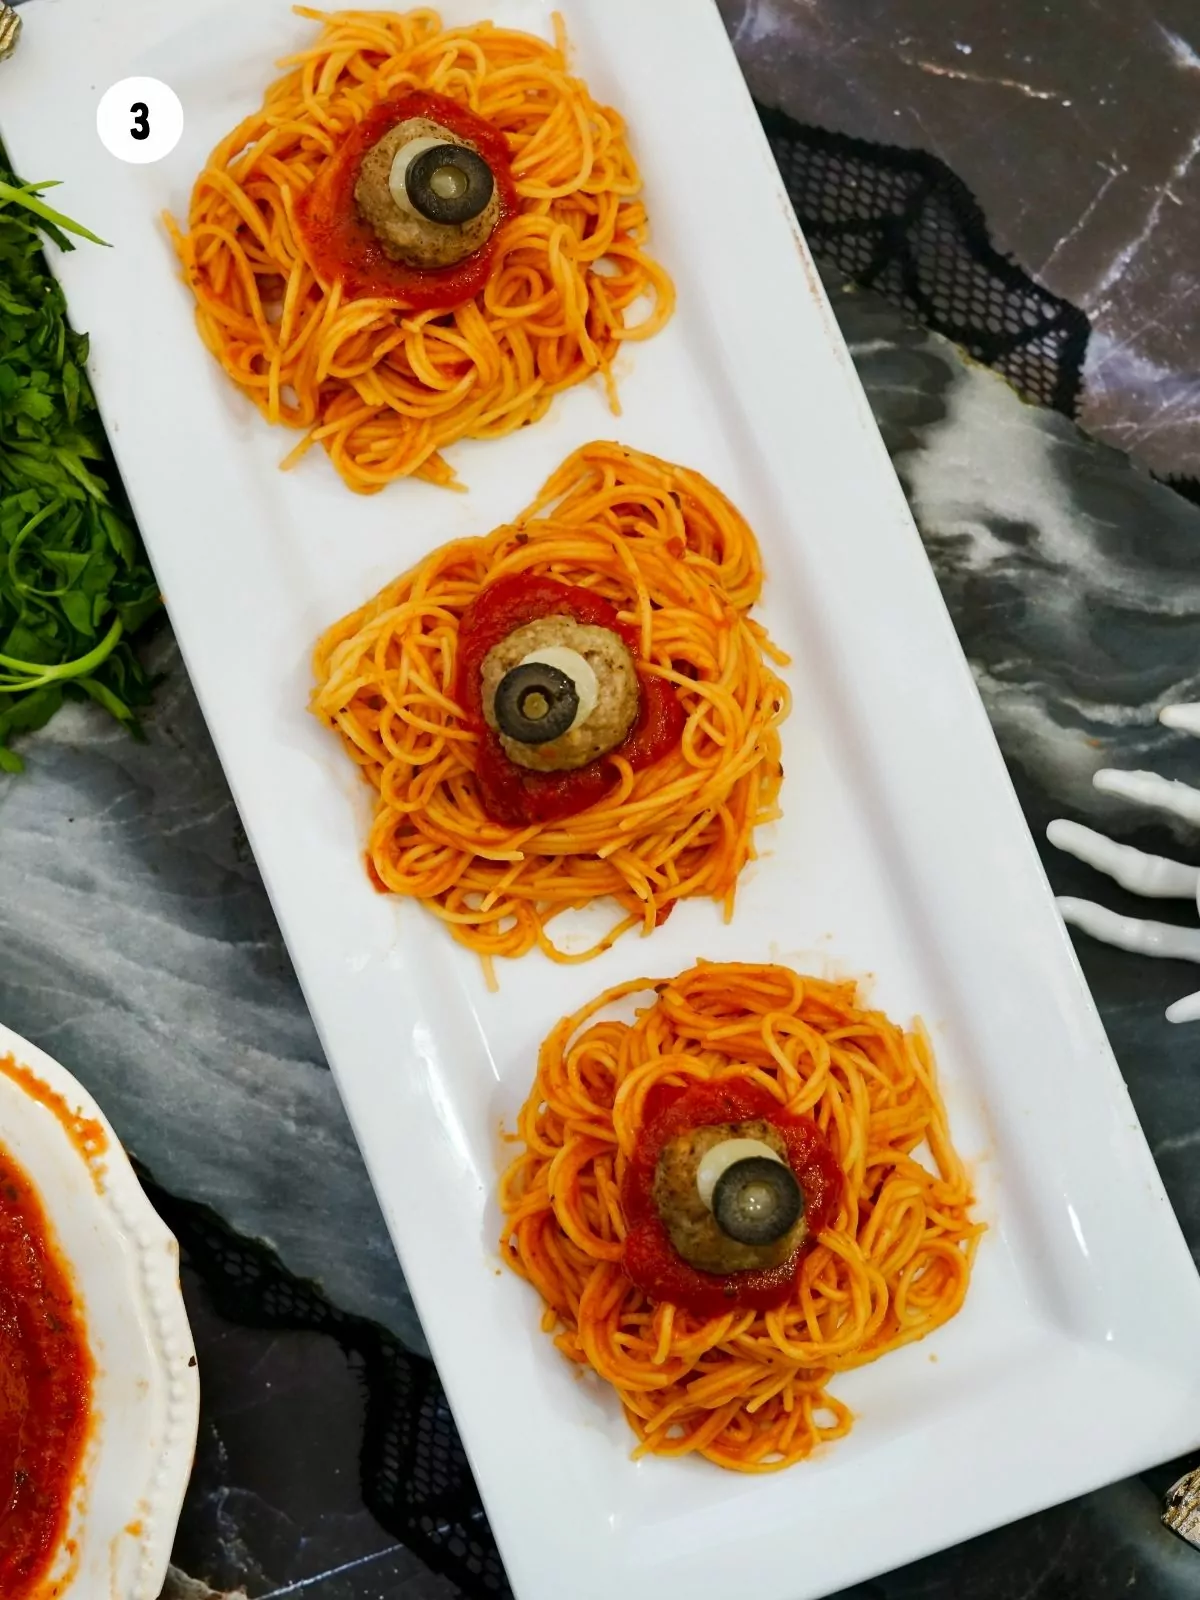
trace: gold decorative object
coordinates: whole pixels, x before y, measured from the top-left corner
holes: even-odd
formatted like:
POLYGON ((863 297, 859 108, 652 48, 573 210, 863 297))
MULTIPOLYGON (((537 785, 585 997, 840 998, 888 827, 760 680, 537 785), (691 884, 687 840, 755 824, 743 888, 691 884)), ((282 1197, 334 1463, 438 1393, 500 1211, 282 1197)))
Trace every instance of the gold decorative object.
POLYGON ((21 30, 22 20, 13 7, 4 0, 0 0, 0 62, 11 55, 16 46, 21 30))
POLYGON ((1165 1525, 1194 1547, 1200 1547, 1200 1469, 1196 1469, 1182 1476, 1167 1492, 1162 1520, 1165 1525))

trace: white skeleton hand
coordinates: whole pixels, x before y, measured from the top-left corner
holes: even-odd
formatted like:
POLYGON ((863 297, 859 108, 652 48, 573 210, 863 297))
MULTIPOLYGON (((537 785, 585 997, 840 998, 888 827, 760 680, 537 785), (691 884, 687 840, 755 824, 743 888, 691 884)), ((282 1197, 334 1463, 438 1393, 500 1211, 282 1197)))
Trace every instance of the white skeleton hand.
MULTIPOLYGON (((1194 899, 1200 910, 1200 869, 1117 844, 1091 829, 1060 818, 1050 823, 1046 834, 1053 845, 1105 873, 1129 891, 1149 897, 1194 899)), ((1137 953, 1200 962, 1200 931, 1118 915, 1090 901, 1059 896, 1056 903, 1065 920, 1100 940, 1137 953)), ((1149 772, 1123 772, 1105 768, 1094 775, 1093 783, 1101 791, 1164 810, 1200 826, 1200 790, 1149 772)), ((1200 736, 1200 702, 1164 708, 1159 719, 1166 726, 1200 736)), ((1200 1020, 1200 990, 1174 1003, 1166 1010, 1167 1019, 1173 1022, 1200 1020)))

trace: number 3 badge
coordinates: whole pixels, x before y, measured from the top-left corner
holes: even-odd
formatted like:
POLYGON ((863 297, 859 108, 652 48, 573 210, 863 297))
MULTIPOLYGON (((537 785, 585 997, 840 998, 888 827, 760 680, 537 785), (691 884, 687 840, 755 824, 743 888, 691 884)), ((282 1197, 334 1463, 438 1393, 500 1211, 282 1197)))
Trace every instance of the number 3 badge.
POLYGON ((120 160, 135 164, 151 164, 168 155, 178 143, 183 131, 184 115, 180 99, 166 83, 151 77, 131 77, 114 84, 104 94, 99 103, 96 116, 97 132, 106 149, 120 160))

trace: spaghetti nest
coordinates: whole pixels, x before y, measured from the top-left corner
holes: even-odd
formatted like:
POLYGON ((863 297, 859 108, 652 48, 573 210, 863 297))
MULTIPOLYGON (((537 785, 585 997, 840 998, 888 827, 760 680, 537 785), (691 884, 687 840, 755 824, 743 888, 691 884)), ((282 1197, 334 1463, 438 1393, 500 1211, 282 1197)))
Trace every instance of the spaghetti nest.
POLYGON ((536 1081, 517 1125, 526 1149, 502 1179, 503 1255, 547 1302, 543 1325, 570 1360, 590 1367, 616 1388, 643 1454, 700 1454, 726 1468, 759 1473, 784 1467, 850 1430, 852 1414, 825 1387, 832 1373, 869 1362, 934 1330, 961 1309, 981 1228, 970 1219, 971 1185, 952 1144, 928 1041, 859 1006, 854 984, 817 981, 779 966, 701 964, 671 982, 635 981, 610 990, 556 1026, 540 1051, 536 1081), (777 1310, 696 1318, 668 1303, 653 1304, 626 1278, 621 1262, 625 1227, 619 1195, 652 1088, 726 1076, 769 1089, 787 1111, 813 1117, 838 1158, 845 1179, 841 1210, 802 1261, 792 1297, 777 1310), (658 997, 631 1025, 598 1014, 623 998, 653 986, 658 997), (929 1165, 914 1153, 925 1143, 929 1165))
POLYGON ((561 23, 556 44, 488 24, 445 30, 432 10, 320 12, 296 8, 324 26, 313 46, 281 63, 288 71, 267 90, 263 105, 216 147, 193 189, 186 234, 166 219, 197 303, 198 330, 222 367, 268 419, 306 432, 285 467, 319 441, 350 488, 371 493, 408 474, 451 485, 455 475, 439 452, 461 437, 499 437, 544 415, 554 395, 596 373, 604 374, 616 410, 610 365, 623 340, 650 337, 670 318, 674 296, 670 277, 644 251, 647 223, 638 174, 619 114, 594 102, 583 82, 568 72, 561 23), (296 203, 346 137, 381 100, 403 90, 433 91, 461 103, 503 132, 509 147, 519 210, 501 226, 484 291, 452 312, 406 312, 385 298, 345 298, 340 285, 319 282, 298 241, 296 203), (650 308, 629 324, 625 313, 640 299, 650 308))
POLYGON ((448 924, 455 937, 486 959, 519 956, 537 946, 557 961, 586 961, 635 925, 648 934, 682 898, 713 897, 731 914, 738 874, 753 854, 753 828, 774 816, 782 774, 778 725, 788 710, 788 691, 766 664, 764 653, 783 659, 747 612, 762 588, 761 560, 752 530, 728 500, 699 474, 611 443, 593 443, 572 454, 516 523, 441 547, 327 632, 317 645, 312 709, 337 733, 379 795, 367 856, 378 885, 423 902, 448 924), (598 802, 565 820, 513 828, 491 821, 481 805, 473 767, 477 742, 455 698, 458 630, 463 612, 484 586, 514 573, 547 576, 597 592, 639 633, 640 670, 672 684, 687 718, 681 739, 668 755, 636 773, 615 750, 611 791, 598 802), (556 915, 608 895, 617 902, 618 918, 598 944, 569 955, 554 946, 546 929, 556 915))

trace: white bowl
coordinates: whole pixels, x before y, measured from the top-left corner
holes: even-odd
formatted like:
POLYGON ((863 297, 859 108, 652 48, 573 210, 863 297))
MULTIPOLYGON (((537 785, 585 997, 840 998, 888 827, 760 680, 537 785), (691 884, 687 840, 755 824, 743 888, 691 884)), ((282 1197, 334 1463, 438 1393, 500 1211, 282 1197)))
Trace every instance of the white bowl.
POLYGON ((37 1190, 57 1242, 73 1271, 95 1366, 91 1426, 81 1478, 73 1496, 67 1536, 45 1585, 61 1600, 158 1600, 195 1451, 200 1389, 194 1349, 180 1290, 177 1243, 149 1204, 117 1138, 92 1098, 58 1063, 13 1032, 0 1025, 0 1064, 13 1057, 17 1070, 0 1069, 0 1142, 25 1170, 37 1190))

